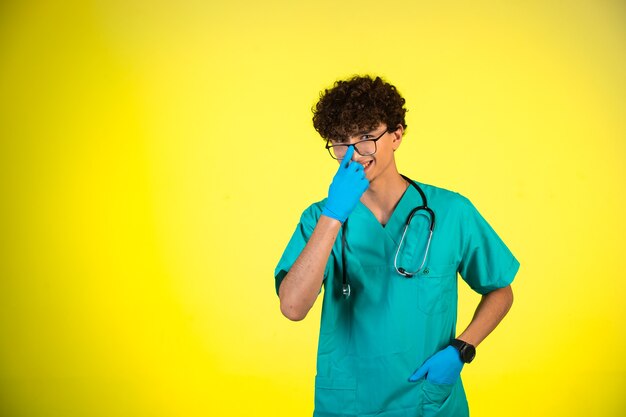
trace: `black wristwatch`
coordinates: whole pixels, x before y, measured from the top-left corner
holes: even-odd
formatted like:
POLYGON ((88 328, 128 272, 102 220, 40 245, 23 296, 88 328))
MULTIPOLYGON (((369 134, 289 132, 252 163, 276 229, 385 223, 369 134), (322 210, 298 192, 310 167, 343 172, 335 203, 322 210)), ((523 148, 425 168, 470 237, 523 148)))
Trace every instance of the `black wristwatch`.
POLYGON ((451 344, 454 348, 458 350, 462 362, 466 363, 470 363, 475 358, 476 350, 474 346, 468 343, 458 339, 452 339, 451 344))

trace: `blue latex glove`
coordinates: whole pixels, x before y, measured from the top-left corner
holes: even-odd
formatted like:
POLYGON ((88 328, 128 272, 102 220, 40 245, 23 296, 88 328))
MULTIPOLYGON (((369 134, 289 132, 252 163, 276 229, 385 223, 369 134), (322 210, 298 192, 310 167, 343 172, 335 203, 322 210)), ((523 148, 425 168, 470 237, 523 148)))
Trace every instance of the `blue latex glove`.
POLYGON ((424 364, 416 370, 414 374, 409 378, 409 382, 415 382, 421 378, 425 377, 430 382, 437 384, 454 384, 459 377, 464 364, 461 360, 459 352, 452 346, 449 346, 444 349, 436 353, 424 362, 424 364))
POLYGON ((352 156, 354 152, 354 147, 350 146, 341 162, 338 170, 334 177, 329 189, 328 197, 325 205, 322 211, 322 214, 335 219, 343 223, 354 209, 363 194, 369 186, 369 181, 366 179, 363 166, 359 163, 351 161, 352 156))

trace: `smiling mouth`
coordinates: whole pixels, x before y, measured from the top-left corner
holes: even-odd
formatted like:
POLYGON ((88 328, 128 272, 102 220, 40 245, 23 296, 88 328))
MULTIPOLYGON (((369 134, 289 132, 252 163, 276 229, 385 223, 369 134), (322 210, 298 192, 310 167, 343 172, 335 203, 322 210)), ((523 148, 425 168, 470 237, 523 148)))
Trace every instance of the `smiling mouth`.
POLYGON ((372 162, 372 160, 368 160, 370 161, 367 161, 363 163, 362 164, 364 168, 365 171, 371 164, 372 162))

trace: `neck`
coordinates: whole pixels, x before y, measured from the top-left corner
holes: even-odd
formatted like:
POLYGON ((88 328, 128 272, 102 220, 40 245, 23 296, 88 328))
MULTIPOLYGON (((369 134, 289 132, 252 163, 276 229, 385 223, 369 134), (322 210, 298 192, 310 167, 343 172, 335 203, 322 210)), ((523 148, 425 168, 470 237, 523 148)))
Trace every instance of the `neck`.
POLYGON ((395 170, 386 175, 378 177, 370 183, 370 186, 361 198, 361 202, 369 209, 382 224, 386 224, 393 211, 407 188, 408 184, 404 178, 395 170))

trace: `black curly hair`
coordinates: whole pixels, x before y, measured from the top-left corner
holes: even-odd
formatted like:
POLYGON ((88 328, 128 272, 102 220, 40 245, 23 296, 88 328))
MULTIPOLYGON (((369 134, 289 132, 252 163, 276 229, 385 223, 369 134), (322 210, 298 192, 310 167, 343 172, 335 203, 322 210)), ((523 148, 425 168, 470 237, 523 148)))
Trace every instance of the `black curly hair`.
POLYGON ((404 107, 405 101, 394 86, 386 82, 379 77, 373 78, 368 75, 363 76, 355 76, 347 80, 336 81, 331 89, 326 89, 320 93, 320 98, 313 110, 313 126, 324 139, 329 140, 345 141, 350 137, 363 130, 373 130, 381 123, 385 123, 390 131, 401 124, 406 130, 405 115, 407 111, 404 107))

